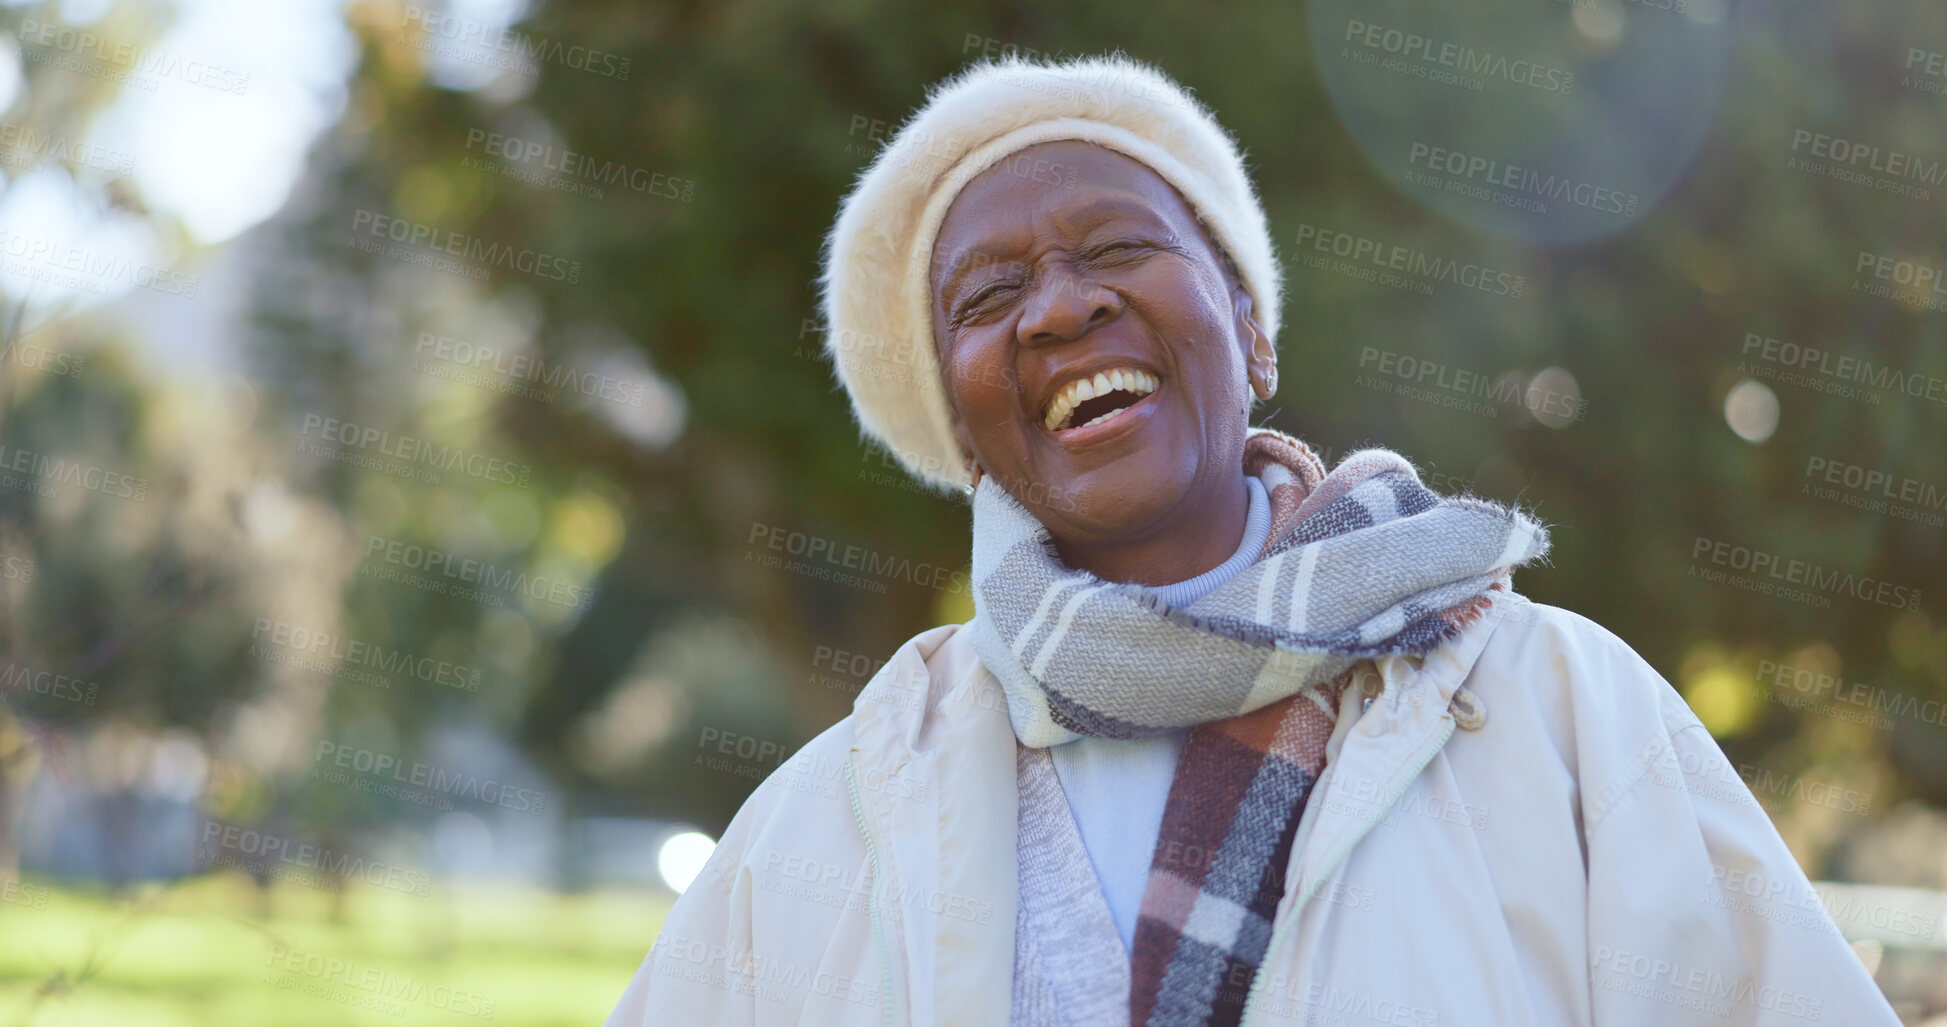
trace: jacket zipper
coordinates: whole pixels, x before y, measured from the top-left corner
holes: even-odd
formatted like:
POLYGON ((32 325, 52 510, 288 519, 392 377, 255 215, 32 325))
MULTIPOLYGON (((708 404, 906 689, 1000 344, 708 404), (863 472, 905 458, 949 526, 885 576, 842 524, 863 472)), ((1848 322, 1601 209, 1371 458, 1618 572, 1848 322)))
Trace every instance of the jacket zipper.
POLYGON ((1281 921, 1275 924, 1263 959, 1249 989, 1239 1027, 1250 1027, 1258 1021, 1260 991, 1268 974, 1264 972, 1277 965, 1274 960, 1278 953, 1280 940, 1285 940, 1295 925, 1304 906, 1347 858, 1352 847, 1356 845, 1378 820, 1388 813, 1399 797, 1444 745, 1454 731, 1455 721, 1448 715, 1441 730, 1432 741, 1412 757, 1410 772, 1397 779, 1399 784, 1390 790, 1384 801, 1374 804, 1373 811, 1330 856, 1322 870, 1281 921))
POLYGON ((855 769, 858 749, 848 749, 846 768, 846 782, 852 808, 866 848, 872 879, 869 907, 873 933, 880 957, 881 969, 881 1000, 882 1022, 886 1027, 891 1027, 893 1020, 893 1002, 890 951, 884 937, 881 915, 881 889, 883 882, 877 848, 858 792, 855 769))

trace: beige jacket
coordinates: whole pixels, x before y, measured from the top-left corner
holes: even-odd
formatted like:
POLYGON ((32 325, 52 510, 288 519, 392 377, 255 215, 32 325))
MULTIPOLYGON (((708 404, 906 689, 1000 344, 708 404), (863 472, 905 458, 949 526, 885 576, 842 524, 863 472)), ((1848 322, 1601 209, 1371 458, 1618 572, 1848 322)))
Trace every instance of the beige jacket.
MULTIPOLYGON (((1252 984, 1244 1024, 1547 1027, 1558 1025, 1898 1025, 1876 986, 1842 939, 1776 830, 1712 738, 1670 685, 1614 634, 1573 613, 1506 595, 1480 620, 1424 659, 1382 657, 1345 696, 1324 771, 1299 826, 1266 957, 1252 984)), ((816 737, 761 784, 734 818, 702 875, 679 899, 608 1023, 613 1027, 818 1024, 1005 1025, 1009 1015, 1015 944, 1016 744, 999 684, 980 664, 962 625, 942 625, 910 639, 860 694, 850 715, 816 737)))

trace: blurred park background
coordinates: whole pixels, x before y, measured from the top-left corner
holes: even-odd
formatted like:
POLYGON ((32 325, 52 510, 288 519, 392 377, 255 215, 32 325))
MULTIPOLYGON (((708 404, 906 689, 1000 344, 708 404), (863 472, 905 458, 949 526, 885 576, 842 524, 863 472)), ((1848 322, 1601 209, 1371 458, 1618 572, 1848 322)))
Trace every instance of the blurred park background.
POLYGON ((834 720, 900 641, 970 614, 966 502, 925 491, 858 435, 832 377, 812 279, 839 198, 933 82, 974 60, 1123 51, 1156 63, 1207 102, 1246 148, 1288 272, 1280 393, 1263 418, 1334 458, 1364 443, 1399 449, 1440 489, 1523 501, 1554 527, 1553 562, 1517 578, 1526 595, 1588 615, 1624 638, 1685 694, 1765 806, 1849 934, 1884 946, 1877 977, 1910 1023, 1947 1009, 1940 892, 1947 887, 1947 282, 1947 20, 1925 3, 1526 0, 1448 10, 1414 2, 1111 4, 439 0, 8 0, 0 9, 0 711, 0 1024, 598 1023, 653 941, 661 915, 755 783, 834 720), (874 572, 836 580, 820 551, 871 551, 874 572))

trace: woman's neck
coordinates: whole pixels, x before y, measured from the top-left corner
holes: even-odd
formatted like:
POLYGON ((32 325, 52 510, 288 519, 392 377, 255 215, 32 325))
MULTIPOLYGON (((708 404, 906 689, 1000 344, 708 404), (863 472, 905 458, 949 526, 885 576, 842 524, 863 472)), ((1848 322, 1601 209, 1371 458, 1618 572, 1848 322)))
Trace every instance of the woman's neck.
POLYGON ((1243 539, 1250 506, 1250 491, 1241 467, 1227 486, 1191 493, 1201 501, 1183 506, 1175 515, 1146 535, 1103 542, 1054 539, 1056 550, 1065 566, 1086 571, 1105 581, 1153 586, 1177 583, 1203 574, 1231 559, 1243 539))

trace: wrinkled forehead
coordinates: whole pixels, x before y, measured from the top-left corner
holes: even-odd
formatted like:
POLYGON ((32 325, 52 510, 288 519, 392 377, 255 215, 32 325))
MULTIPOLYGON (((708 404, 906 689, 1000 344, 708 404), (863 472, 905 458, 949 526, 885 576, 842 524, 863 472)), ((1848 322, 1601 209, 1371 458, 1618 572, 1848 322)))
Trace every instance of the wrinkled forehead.
POLYGON ((984 263, 1010 259, 1030 245, 1036 228, 1044 226, 1071 240, 1110 220, 1145 222, 1172 233, 1202 233, 1202 228, 1192 207, 1168 181, 1145 164, 1108 147, 1081 140, 1055 140, 1019 149, 971 178, 950 205, 935 238, 929 278, 935 292, 956 272, 984 263))

